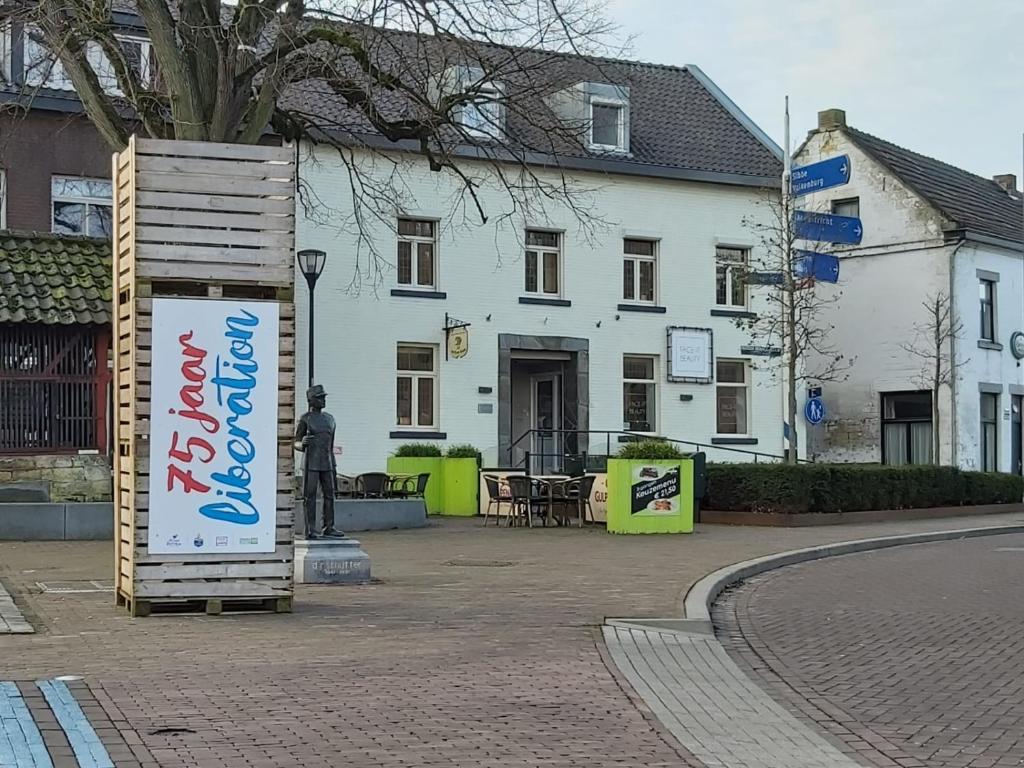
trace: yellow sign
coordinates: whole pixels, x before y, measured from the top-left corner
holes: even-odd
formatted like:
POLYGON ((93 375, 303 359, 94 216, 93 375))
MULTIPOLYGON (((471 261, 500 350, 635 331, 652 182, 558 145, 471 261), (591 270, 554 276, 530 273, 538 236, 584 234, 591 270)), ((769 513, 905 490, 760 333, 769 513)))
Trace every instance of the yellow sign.
POLYGON ((463 327, 451 328, 448 337, 448 352, 451 357, 457 359, 463 358, 468 354, 469 348, 469 338, 468 327, 463 327))

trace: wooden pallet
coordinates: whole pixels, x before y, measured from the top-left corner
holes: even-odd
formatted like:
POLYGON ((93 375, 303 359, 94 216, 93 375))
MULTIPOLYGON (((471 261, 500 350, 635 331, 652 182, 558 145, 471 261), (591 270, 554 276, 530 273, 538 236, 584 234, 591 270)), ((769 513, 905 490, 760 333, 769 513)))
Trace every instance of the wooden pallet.
POLYGON ((125 607, 132 617, 144 617, 153 614, 189 614, 204 613, 211 616, 226 613, 253 613, 257 612, 292 613, 292 597, 237 599, 211 598, 190 600, 184 599, 178 600, 174 599, 152 600, 137 598, 128 598, 118 593, 117 605, 125 607))
POLYGON ((217 613, 236 601, 278 611, 290 609, 293 586, 293 456, 295 364, 294 261, 295 148, 134 139, 124 151, 113 156, 114 206, 114 262, 115 564, 117 602, 139 616, 171 605, 192 604, 217 613), (277 461, 276 548, 273 553, 219 554, 151 554, 147 551, 148 513, 152 305, 154 297, 237 299, 275 302, 280 305, 278 444, 277 461))

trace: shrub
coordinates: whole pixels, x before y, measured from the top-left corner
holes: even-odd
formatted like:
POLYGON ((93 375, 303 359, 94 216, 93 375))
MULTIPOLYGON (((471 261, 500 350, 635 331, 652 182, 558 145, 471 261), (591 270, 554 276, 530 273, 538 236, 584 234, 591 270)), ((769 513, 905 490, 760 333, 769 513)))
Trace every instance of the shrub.
POLYGON ((481 453, 476 447, 470 444, 451 445, 445 454, 447 458, 471 458, 475 459, 479 462, 481 459, 481 453))
POLYGON ((657 461, 661 460, 672 461, 683 458, 683 454, 673 443, 657 440, 642 440, 623 444, 615 458, 622 459, 657 461))
POLYGON ((707 468, 707 487, 702 502, 704 508, 718 510, 785 513, 838 512, 1012 503, 1020 503, 1024 494, 1024 478, 1009 474, 965 472, 952 467, 922 466, 897 467, 874 465, 820 464, 789 465, 782 464, 709 464, 707 468))
POLYGON ((441 457, 443 454, 442 450, 438 445, 427 443, 406 443, 398 447, 394 454, 397 457, 441 457))

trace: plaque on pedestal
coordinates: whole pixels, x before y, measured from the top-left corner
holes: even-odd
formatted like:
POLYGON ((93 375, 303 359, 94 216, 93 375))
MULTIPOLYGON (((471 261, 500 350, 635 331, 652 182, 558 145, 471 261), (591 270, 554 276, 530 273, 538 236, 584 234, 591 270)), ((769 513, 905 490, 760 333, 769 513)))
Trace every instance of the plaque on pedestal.
POLYGON ((328 538, 308 539, 300 538, 295 540, 295 583, 316 584, 362 584, 369 583, 371 574, 369 556, 362 550, 358 541, 350 538, 328 538))

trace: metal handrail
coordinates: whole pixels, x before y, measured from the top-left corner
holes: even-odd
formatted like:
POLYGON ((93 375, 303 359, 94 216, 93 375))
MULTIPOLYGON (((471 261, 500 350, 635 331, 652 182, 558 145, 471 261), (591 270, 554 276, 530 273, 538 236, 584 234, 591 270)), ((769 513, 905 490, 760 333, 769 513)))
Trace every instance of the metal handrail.
MULTIPOLYGON (((582 435, 589 435, 594 434, 605 435, 607 447, 607 456, 611 457, 611 435, 623 435, 632 437, 638 440, 653 440, 673 443, 692 447, 744 454, 753 456, 756 464, 759 458, 771 459, 785 462, 786 456, 740 448, 711 444, 707 444, 691 440, 685 440, 622 430, 590 430, 568 429, 543 429, 533 428, 526 431, 518 438, 509 445, 509 461, 512 461, 512 450, 527 437, 536 433, 552 433, 582 435)), ((798 463, 813 463, 813 460, 797 458, 798 463)))

